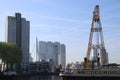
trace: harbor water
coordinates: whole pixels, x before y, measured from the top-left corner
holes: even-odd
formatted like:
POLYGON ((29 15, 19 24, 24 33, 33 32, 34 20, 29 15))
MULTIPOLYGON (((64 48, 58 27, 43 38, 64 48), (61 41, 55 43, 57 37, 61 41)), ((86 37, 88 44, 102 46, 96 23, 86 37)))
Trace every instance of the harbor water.
POLYGON ((28 76, 14 77, 8 77, 0 78, 0 80, 2 79, 3 80, 63 80, 62 77, 57 76, 59 75, 32 75, 34 76, 30 75, 32 76, 28 76))
POLYGON ((63 79, 64 78, 57 76, 59 75, 38 75, 34 76, 36 75, 32 76, 33 75, 29 76, 20 77, 16 77, 12 78, 14 77, 10 78, 11 77, 7 78, 0 78, 0 80, 120 80, 119 76, 118 78, 116 77, 117 78, 113 78, 111 77, 112 78, 104 77, 100 77, 102 78, 96 77, 66 77, 63 79))
POLYGON ((18 78, 19 79, 16 78, 15 80, 63 80, 62 77, 61 77, 54 75, 50 76, 52 75, 48 76, 49 75, 42 76, 44 75, 40 76, 37 75, 37 76, 24 77, 18 78))

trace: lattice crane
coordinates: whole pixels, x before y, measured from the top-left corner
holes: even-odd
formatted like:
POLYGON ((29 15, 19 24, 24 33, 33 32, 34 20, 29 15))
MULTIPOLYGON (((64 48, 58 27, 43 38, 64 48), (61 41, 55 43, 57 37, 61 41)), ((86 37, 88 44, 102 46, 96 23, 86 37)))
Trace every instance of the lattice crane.
POLYGON ((89 41, 88 45, 87 54, 85 60, 85 66, 84 64, 85 68, 88 66, 90 58, 91 53, 93 50, 93 58, 94 62, 97 62, 99 66, 101 64, 102 65, 107 64, 107 58, 106 51, 104 43, 103 35, 101 23, 100 18, 99 7, 100 6, 96 5, 93 13, 92 23, 90 33, 89 41))

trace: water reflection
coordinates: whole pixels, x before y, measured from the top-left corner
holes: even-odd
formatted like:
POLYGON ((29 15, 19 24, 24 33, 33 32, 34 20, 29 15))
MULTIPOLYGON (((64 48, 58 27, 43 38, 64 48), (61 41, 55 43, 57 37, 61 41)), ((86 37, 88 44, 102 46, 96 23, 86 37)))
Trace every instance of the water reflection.
POLYGON ((63 80, 61 77, 57 76, 48 76, 44 75, 46 76, 34 76, 26 77, 22 77, 14 79, 15 80, 63 80))

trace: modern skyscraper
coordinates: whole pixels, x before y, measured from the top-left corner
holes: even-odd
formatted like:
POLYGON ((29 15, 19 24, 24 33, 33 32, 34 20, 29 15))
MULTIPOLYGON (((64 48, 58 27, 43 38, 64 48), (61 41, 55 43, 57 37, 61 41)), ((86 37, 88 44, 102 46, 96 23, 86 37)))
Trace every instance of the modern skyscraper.
POLYGON ((39 41, 39 44, 38 51, 39 49, 38 54, 39 60, 43 60, 46 59, 47 55, 46 57, 46 50, 47 52, 46 48, 47 50, 47 46, 46 42, 42 41, 39 41))
POLYGON ((61 57, 61 62, 62 66, 64 66, 65 68, 66 62, 66 56, 65 52, 66 54, 66 49, 64 44, 61 44, 61 55, 60 59, 61 57))
POLYGON ((39 41, 39 49, 38 47, 39 52, 38 54, 39 56, 40 61, 41 60, 45 59, 43 60, 48 60, 52 59, 54 63, 55 66, 57 66, 61 64, 61 65, 65 67, 66 61, 66 54, 65 45, 63 44, 58 43, 60 42, 56 42, 54 43, 50 41, 46 42, 42 41, 39 41))
POLYGON ((55 42, 56 50, 56 54, 57 56, 55 60, 58 62, 55 64, 60 65, 61 63, 61 50, 60 43, 59 42, 55 42))
POLYGON ((54 47, 54 43, 49 41, 47 43, 47 49, 46 53, 47 51, 46 55, 46 59, 54 59, 55 55, 54 49, 55 51, 54 47))
POLYGON ((22 66, 26 65, 29 61, 29 42, 30 28, 30 22, 28 21, 26 21, 26 19, 21 17, 21 14, 19 13, 15 13, 15 16, 7 16, 6 25, 6 31, 5 36, 6 34, 5 38, 6 42, 10 42, 15 43, 22 49, 22 56, 23 54, 22 59, 22 66))

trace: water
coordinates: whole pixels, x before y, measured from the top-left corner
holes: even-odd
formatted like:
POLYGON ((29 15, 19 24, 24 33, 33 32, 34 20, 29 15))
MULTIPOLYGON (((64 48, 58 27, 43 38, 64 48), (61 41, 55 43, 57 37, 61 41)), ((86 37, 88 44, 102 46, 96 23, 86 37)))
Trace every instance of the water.
MULTIPOLYGON (((34 76, 26 77, 22 77, 14 79, 11 80, 64 80, 61 78, 63 77, 56 76, 58 75, 54 75, 50 76, 47 75, 43 76, 34 76)), ((111 78, 103 77, 101 78, 97 77, 99 78, 95 77, 93 77, 87 78, 88 77, 84 78, 80 77, 82 78, 75 77, 73 78, 69 77, 65 78, 67 79, 63 79, 66 80, 120 80, 120 78, 111 78)))
MULTIPOLYGON (((0 80, 63 80, 62 77, 60 77, 56 75, 48 76, 49 75, 39 76, 38 75, 36 76, 22 77, 17 77, 13 79, 14 78, 9 78, 5 79, 3 78, 1 79, 0 77, 0 80)), ((71 77, 73 78, 70 77, 66 77, 68 78, 64 78, 64 80, 120 80, 119 76, 118 78, 116 78, 118 77, 114 78, 110 77, 112 78, 104 77, 100 77, 102 78, 96 77, 91 77, 87 78, 89 77, 84 78, 80 77, 81 78, 77 77, 71 77)))
POLYGON ((54 75, 50 76, 44 75, 46 76, 34 76, 24 77, 20 77, 13 80, 63 80, 62 77, 61 77, 54 75))

